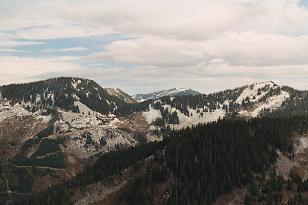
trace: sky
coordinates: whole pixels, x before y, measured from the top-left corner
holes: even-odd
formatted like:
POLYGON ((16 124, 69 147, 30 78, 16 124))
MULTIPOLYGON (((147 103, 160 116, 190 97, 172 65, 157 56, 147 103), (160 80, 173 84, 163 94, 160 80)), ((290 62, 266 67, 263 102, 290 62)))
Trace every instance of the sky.
POLYGON ((26 82, 62 76, 79 77, 93 79, 104 87, 120 88, 130 94, 141 93, 176 87, 190 88, 207 93, 261 81, 272 80, 278 84, 289 85, 298 89, 308 89, 308 0, 158 0, 152 1, 144 0, 0 0, 0 84, 26 82))

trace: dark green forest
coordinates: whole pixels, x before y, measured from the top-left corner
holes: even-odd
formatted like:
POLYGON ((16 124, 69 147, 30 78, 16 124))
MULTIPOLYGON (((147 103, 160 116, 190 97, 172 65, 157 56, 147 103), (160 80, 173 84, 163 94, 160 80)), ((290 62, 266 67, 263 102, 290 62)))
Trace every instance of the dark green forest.
MULTIPOLYGON (((293 133, 304 133, 308 127, 308 115, 287 117, 267 117, 248 120, 241 119, 237 120, 222 120, 204 125, 199 125, 179 131, 166 130, 164 142, 152 143, 116 152, 112 152, 101 156, 93 165, 88 167, 76 177, 60 185, 50 188, 45 192, 33 195, 21 201, 15 201, 15 204, 73 204, 72 198, 73 190, 97 182, 107 183, 109 178, 117 176, 123 170, 150 156, 154 156, 150 168, 142 176, 136 176, 135 182, 127 188, 122 196, 126 204, 136 205, 140 204, 147 205, 153 204, 149 187, 162 183, 168 180, 172 181, 168 188, 168 198, 165 204, 184 205, 209 205, 220 195, 231 191, 233 187, 250 186, 254 179, 256 174, 261 174, 270 169, 270 165, 274 163, 277 157, 276 150, 278 149, 291 159, 293 150, 291 139, 293 133)), ((307 182, 303 182, 298 189, 307 189, 307 182)))

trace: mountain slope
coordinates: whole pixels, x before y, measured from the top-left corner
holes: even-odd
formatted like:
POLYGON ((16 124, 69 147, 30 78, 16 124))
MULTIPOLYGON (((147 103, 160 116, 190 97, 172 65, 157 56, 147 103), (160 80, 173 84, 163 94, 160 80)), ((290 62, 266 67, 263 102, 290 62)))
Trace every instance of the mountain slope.
POLYGON ((114 96, 127 103, 136 103, 137 101, 129 95, 120 89, 118 88, 115 89, 111 88, 105 88, 105 89, 108 93, 109 95, 114 96))
MULTIPOLYGON (((190 129, 168 132, 167 140, 159 143, 153 143, 118 152, 109 153, 99 158, 93 165, 88 167, 84 172, 59 187, 54 187, 46 192, 33 196, 26 204, 44 203, 49 204, 55 203, 60 204, 122 204, 128 205, 139 204, 146 204, 163 205, 167 204, 182 205, 190 204, 195 205, 204 204, 211 205, 219 196, 231 192, 235 187, 242 190, 243 197, 238 201, 235 200, 235 205, 240 204, 267 204, 273 201, 277 204, 306 204, 308 190, 304 181, 299 176, 295 175, 285 179, 275 173, 272 168, 279 155, 290 156, 293 150, 292 139, 294 133, 305 133, 308 128, 308 120, 307 116, 268 118, 256 118, 249 120, 223 120, 206 125, 200 125, 190 129), (299 195, 303 198, 295 198, 299 195)), ((228 204, 224 198, 215 204, 228 204)), ((24 200, 19 204, 25 204, 24 200)), ((306 176, 303 172, 301 176, 306 176)))
MULTIPOLYGON (((267 115, 271 113, 280 111, 293 106, 288 104, 293 102, 296 98, 304 104, 305 102, 297 96, 302 93, 301 92, 288 87, 278 85, 270 81, 267 81, 244 86, 230 90, 223 91, 206 95, 206 94, 191 96, 178 96, 172 97, 166 96, 151 102, 148 110, 143 113, 146 116, 149 123, 153 122, 157 118, 163 118, 165 124, 177 129, 188 127, 201 123, 205 123, 218 120, 220 118, 231 118, 246 117, 244 118, 257 117, 263 115, 267 115), (175 117, 175 120, 170 119, 175 117)), ((294 104, 300 104, 298 102, 294 104)))
POLYGON ((130 104, 115 96, 109 95, 107 91, 91 80, 76 78, 56 78, 47 80, 25 84, 9 85, 0 87, 1 94, 0 101, 0 176, 0 204, 5 204, 15 198, 26 196, 32 193, 46 190, 49 186, 54 186, 74 176, 96 160, 98 156, 112 151, 125 149, 156 140, 160 140, 160 136, 153 132, 140 113, 121 116, 119 111, 130 104))
POLYGON ((182 96, 193 95, 197 95, 202 94, 197 91, 191 89, 181 88, 173 88, 171 89, 158 91, 146 94, 137 94, 133 96, 132 96, 135 100, 139 101, 143 101, 153 99, 157 99, 161 97, 168 96, 172 96, 170 97, 177 96, 182 96))

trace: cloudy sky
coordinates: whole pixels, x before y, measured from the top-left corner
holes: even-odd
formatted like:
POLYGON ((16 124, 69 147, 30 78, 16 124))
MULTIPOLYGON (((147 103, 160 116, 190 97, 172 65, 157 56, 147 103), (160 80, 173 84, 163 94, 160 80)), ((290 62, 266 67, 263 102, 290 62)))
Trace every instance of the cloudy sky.
POLYGON ((207 93, 259 81, 272 80, 279 84, 287 84, 299 89, 308 89, 308 0, 151 0, 26 0, 0 0, 0 85, 15 82, 24 82, 60 76, 76 76, 94 79, 104 87, 119 87, 131 94, 173 87, 188 87, 207 93))

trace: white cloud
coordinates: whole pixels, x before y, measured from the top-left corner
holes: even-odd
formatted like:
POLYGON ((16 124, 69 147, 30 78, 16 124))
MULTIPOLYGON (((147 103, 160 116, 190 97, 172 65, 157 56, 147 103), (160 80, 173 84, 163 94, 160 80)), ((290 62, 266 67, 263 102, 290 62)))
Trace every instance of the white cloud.
POLYGON ((62 37, 83 36, 112 33, 112 32, 137 35, 155 35, 175 38, 202 39, 210 37, 215 37, 221 33, 227 32, 246 31, 258 31, 266 33, 288 33, 296 34, 307 33, 307 24, 308 18, 307 9, 299 5, 299 0, 263 0, 253 1, 223 0, 196 0, 192 1, 178 0, 161 0, 157 1, 143 0, 125 0, 117 1, 107 0, 103 1, 97 0, 88 1, 78 0, 62 0, 48 1, 30 0, 25 4, 19 1, 8 3, 0 8, 0 24, 1 28, 20 29, 17 33, 18 36, 31 39, 54 38, 62 37))
MULTIPOLYGON (((30 0, 26 2, 12 0, 11 3, 2 3, 0 10, 0 48, 5 49, 12 49, 26 43, 38 43, 42 39, 73 37, 118 33, 132 38, 111 43, 98 52, 84 58, 90 64, 103 60, 132 65, 129 69, 116 67, 112 68, 83 69, 78 67, 76 61, 72 60, 64 62, 60 59, 44 62, 47 66, 35 66, 35 58, 28 62, 26 70, 31 68, 31 62, 38 70, 25 75, 49 76, 51 72, 63 74, 52 66, 66 67, 79 70, 70 73, 102 80, 110 85, 116 85, 123 87, 128 87, 131 92, 147 87, 151 89, 157 87, 193 87, 203 91, 215 90, 258 80, 275 80, 282 83, 286 82, 301 88, 308 85, 303 77, 308 77, 308 23, 308 9, 301 5, 299 0, 196 0, 191 1, 179 0, 159 0, 155 1, 145 0, 94 0, 90 1, 76 0, 58 0, 52 1, 30 0), (1 37, 1 31, 14 30, 12 34, 1 37), (21 37, 24 41, 16 41, 21 37)), ((53 49, 44 49, 43 52, 61 52, 83 50, 79 48, 53 49)), ((0 70, 2 76, 13 76, 8 73, 4 73, 0 70)), ((14 59, 15 62, 22 65, 22 61, 14 59)), ((17 64, 12 64, 6 66, 15 68, 17 64)))
POLYGON ((144 36, 144 37, 135 39, 118 41, 114 42, 110 44, 105 47, 106 51, 95 53, 88 58, 91 59, 97 60, 102 59, 112 59, 115 61, 131 64, 150 66, 182 66, 196 64, 206 61, 205 57, 200 49, 200 43, 181 40, 171 39, 166 39, 161 37, 155 36, 144 36))
POLYGON ((18 52, 16 49, 6 48, 0 48, 0 52, 18 52))
POLYGON ((0 56, 0 84, 14 83, 19 82, 23 82, 31 80, 37 80, 36 76, 41 75, 45 73, 56 72, 61 72, 61 73, 80 69, 80 66, 73 61, 77 59, 73 57, 49 58, 40 58, 22 57, 4 56, 0 56))
POLYGON ((44 49, 40 51, 42 52, 74 52, 83 51, 87 51, 88 49, 89 48, 81 47, 73 47, 71 48, 54 49, 44 49))
POLYGON ((10 34, 2 33, 0 31, 0 48, 4 49, 5 47, 6 49, 15 48, 20 46, 33 45, 39 45, 44 43, 38 41, 20 40, 16 40, 14 35, 10 34))
POLYGON ((220 59, 233 65, 259 66, 280 65, 295 65, 308 64, 308 52, 304 52, 308 49, 308 36, 287 36, 275 34, 243 33, 226 33, 220 37, 197 41, 189 41, 181 39, 171 39, 154 36, 145 36, 141 38, 114 42, 106 46, 104 51, 91 55, 89 59, 112 59, 115 61, 136 65, 162 66, 193 66, 195 65, 213 63, 213 59, 220 59))

